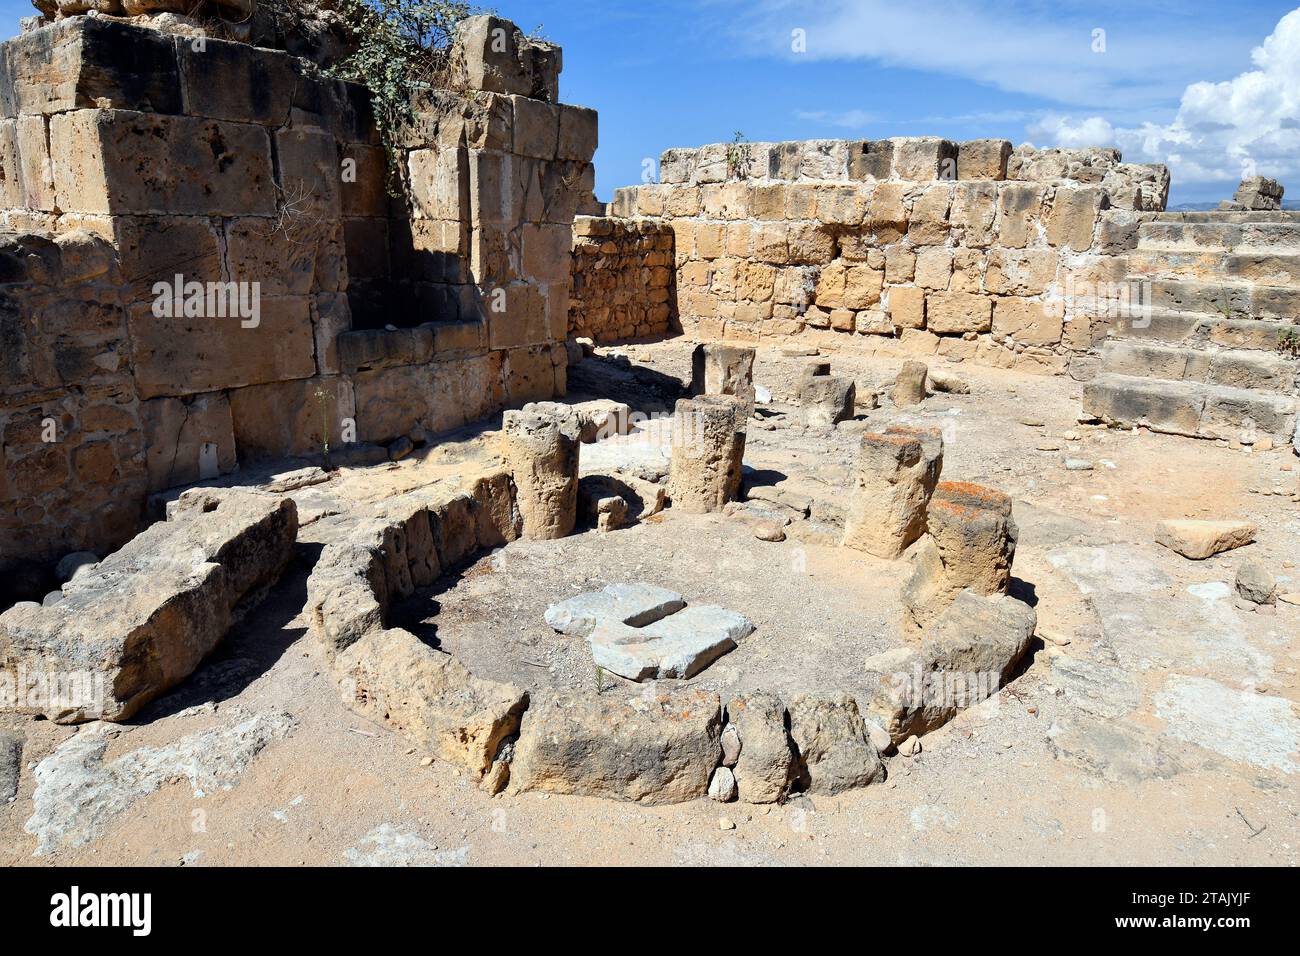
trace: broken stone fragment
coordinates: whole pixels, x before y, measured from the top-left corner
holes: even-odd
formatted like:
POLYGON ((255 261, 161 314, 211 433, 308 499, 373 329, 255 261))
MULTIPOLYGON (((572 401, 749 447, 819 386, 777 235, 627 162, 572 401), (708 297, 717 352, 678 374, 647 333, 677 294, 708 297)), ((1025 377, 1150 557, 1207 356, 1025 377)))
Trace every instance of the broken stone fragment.
POLYGON ((877 750, 868 739, 864 722, 854 699, 850 695, 822 696, 804 694, 795 698, 789 706, 790 734, 798 749, 802 782, 807 792, 831 795, 862 787, 884 779, 885 771, 877 750))
POLYGON ((668 589, 643 583, 607 585, 602 591, 583 594, 549 606, 544 615, 546 621, 555 631, 578 637, 587 637, 599 622, 612 621, 637 628, 650 624, 685 607, 683 596, 668 589))
POLYGON ((799 401, 803 409, 805 424, 810 427, 830 427, 853 417, 855 411, 856 385, 851 378, 826 375, 818 375, 804 380, 800 388, 799 401))
POLYGON ((466 768, 479 779, 488 772, 504 740, 518 732, 520 716, 528 705, 528 692, 514 685, 477 678, 459 661, 432 649, 406 630, 388 629, 369 633, 339 654, 334 664, 334 674, 345 704, 359 715, 389 727, 437 757, 466 768))
POLYGON ((730 725, 736 732, 739 751, 733 768, 737 783, 739 800, 747 803, 760 804, 779 802, 786 797, 795 775, 796 759, 793 742, 787 730, 786 709, 778 698, 769 693, 756 692, 735 697, 727 704, 727 714, 730 725))
POLYGON ((533 791, 596 796, 651 805, 682 802, 705 796, 720 758, 721 706, 717 696, 697 690, 684 690, 661 696, 628 696, 609 693, 592 697, 550 693, 536 697, 524 717, 511 768, 510 793, 533 791))
POLYGON ((723 729, 721 737, 721 743, 723 755, 722 764, 727 767, 734 767, 738 761, 742 748, 739 732, 734 724, 728 723, 723 729))
POLYGON ((969 394, 970 390, 969 386, 964 380, 949 372, 939 369, 928 369, 928 382, 935 392, 954 394, 969 394))
POLYGON ((1245 600, 1257 605, 1271 605, 1277 603, 1277 583, 1270 571, 1260 561, 1246 561, 1239 567, 1235 581, 1236 592, 1245 600))
POLYGON ((891 395, 894 405, 901 408, 920 403, 925 399, 928 368, 923 362, 910 360, 904 362, 895 380, 891 395))
POLYGON ((736 498, 740 487, 745 439, 745 414, 739 400, 726 396, 703 396, 693 399, 682 399, 677 402, 673 421, 672 448, 668 493, 673 508, 696 514, 720 511, 726 503, 736 498))
POLYGON ((964 589, 923 632, 918 646, 902 647, 871 658, 867 663, 868 673, 873 675, 877 685, 867 709, 897 744, 914 735, 924 735, 947 722, 960 711, 987 698, 1003 686, 1029 647, 1036 624, 1036 613, 1027 604, 1005 595, 986 597, 964 589))
POLYGON ((963 589, 968 588, 982 595, 1005 593, 1009 586, 1018 534, 1012 514, 1011 498, 996 490, 965 482, 940 482, 936 489, 927 514, 927 534, 911 555, 912 571, 902 590, 905 627, 923 627, 935 619, 963 589))
POLYGON ((1155 539, 1157 543, 1193 560, 1202 560, 1216 554, 1244 546, 1254 541, 1257 527, 1249 522, 1225 520, 1221 521, 1190 519, 1169 519, 1158 522, 1155 539))
POLYGON ((729 802, 736 799, 737 787, 735 778, 731 770, 725 766, 720 766, 714 772, 708 791, 709 798, 717 802, 729 802))
POLYGON ((753 414, 756 401, 756 394, 753 382, 753 367, 756 351, 752 348, 713 343, 703 343, 696 346, 692 355, 691 393, 695 396, 714 395, 726 395, 735 397, 741 402, 746 418, 753 414))
POLYGON ((666 494, 662 486, 630 475, 618 474, 593 474, 583 476, 579 482, 579 508, 587 523, 597 523, 601 513, 601 502, 610 498, 618 498, 624 501, 629 520, 642 520, 663 510, 666 494))
POLYGON ((936 431, 933 436, 899 433, 870 433, 863 435, 854 473, 854 484, 845 521, 844 546, 861 550, 882 558, 897 558, 925 531, 926 509, 942 470, 942 440, 936 431))

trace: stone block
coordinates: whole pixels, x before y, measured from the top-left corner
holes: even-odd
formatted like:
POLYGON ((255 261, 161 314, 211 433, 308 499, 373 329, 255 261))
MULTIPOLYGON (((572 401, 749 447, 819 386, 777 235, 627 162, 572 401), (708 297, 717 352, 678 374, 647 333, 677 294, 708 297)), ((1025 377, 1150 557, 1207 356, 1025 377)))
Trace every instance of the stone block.
POLYGON ((848 143, 848 177, 852 180, 886 180, 890 178, 893 162, 894 144, 889 140, 877 141, 852 141, 848 143))
POLYGON ((1 668, 11 673, 81 675, 85 684, 64 696, 26 703, 20 710, 69 724, 96 719, 127 721, 145 704, 185 679, 223 638, 238 604, 276 581, 292 557, 298 525, 294 501, 235 490, 196 489, 183 495, 169 520, 156 523, 64 588, 63 600, 48 608, 22 603, 0 615, 1 668))
POLYGON ((261 127, 205 119, 114 110, 79 110, 50 118, 51 153, 60 208, 68 212, 130 214, 182 214, 215 216, 276 215, 277 205, 267 132, 261 127))
POLYGON ((137 386, 142 398, 188 395, 248 385, 310 377, 315 374, 314 338, 309 299, 300 297, 262 298, 257 327, 244 327, 241 317, 155 317, 152 303, 140 303, 129 309, 129 326, 133 347, 137 386))
POLYGON ((1168 519, 1157 523, 1155 542, 1193 560, 1203 560, 1216 554, 1242 547, 1254 541, 1257 529, 1253 523, 1231 520, 1168 519))
MULTIPOLYGON (((514 107, 514 140, 513 151, 519 155, 548 160, 556 158, 560 128, 560 107, 524 96, 511 96, 514 107)), ((572 157, 585 161, 591 157, 572 157)))
POLYGON ((688 689, 645 697, 611 694, 605 696, 552 694, 540 695, 533 701, 524 720, 511 769, 511 790, 590 795, 645 804, 668 804, 704 797, 712 774, 720 759, 721 703, 716 695, 688 689))
POLYGON ((144 432, 150 493, 213 478, 233 472, 236 467, 236 447, 230 402, 224 392, 196 396, 186 399, 164 397, 141 402, 140 417, 144 432))
POLYGON ((556 156, 562 160, 573 160, 585 163, 590 162, 598 146, 598 115, 596 111, 582 106, 558 105, 559 115, 559 130, 556 156))
POLYGON ((1010 338, 1016 342, 1031 345, 1055 345, 1061 341, 1063 325, 1061 310, 1049 308, 1045 302, 1021 298, 995 298, 992 328, 994 335, 1010 338))
POLYGON ((930 331, 939 334, 959 334, 969 332, 990 332, 992 323, 992 299, 986 296, 962 292, 932 292, 927 297, 927 326, 930 331))
POLYGON ((801 694, 792 700, 789 706, 790 734, 798 750, 800 762, 799 772, 805 791, 815 794, 833 795, 884 780, 885 770, 876 747, 871 743, 856 702, 850 695, 824 696, 801 694))
POLYGON ((862 550, 882 558, 897 558, 924 533, 926 521, 926 510, 942 469, 942 440, 926 439, 913 435, 871 433, 863 436, 854 472, 854 481, 845 522, 844 546, 862 550))
POLYGON ((753 804, 778 803, 785 799, 795 778, 798 767, 794 745, 787 728, 785 706, 773 695, 757 692, 734 697, 727 705, 728 725, 739 739, 740 753, 732 763, 740 801, 753 804))
POLYGON ((1093 187, 1071 188, 1062 185, 1057 187, 1051 211, 1046 222, 1047 240, 1050 245, 1077 251, 1083 251, 1091 248, 1095 229, 1101 213, 1108 205, 1104 190, 1093 187))
POLYGON ((896 137, 891 139, 893 146, 893 168, 895 178, 907 181, 953 180, 957 178, 957 166, 958 148, 954 142, 932 137, 896 137))
POLYGON ((1008 162, 1012 151, 1012 145, 1008 140, 988 139, 962 141, 958 146, 957 165, 957 178, 962 180, 985 179, 1000 181, 1006 179, 1008 162))
POLYGON ((229 394, 235 446, 241 464, 282 457, 322 457, 327 437, 331 454, 338 455, 344 450, 345 426, 357 417, 351 382, 343 378, 329 377, 253 386, 232 390, 229 394))
POLYGON ((921 329, 925 327, 925 292, 922 288, 901 286, 888 289, 886 293, 886 304, 891 321, 896 329, 921 329))

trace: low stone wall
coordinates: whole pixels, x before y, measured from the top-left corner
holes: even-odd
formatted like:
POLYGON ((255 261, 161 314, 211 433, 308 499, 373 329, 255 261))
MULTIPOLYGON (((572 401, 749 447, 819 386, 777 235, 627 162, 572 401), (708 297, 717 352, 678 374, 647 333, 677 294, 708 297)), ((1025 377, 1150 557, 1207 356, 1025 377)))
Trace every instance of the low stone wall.
POLYGON ((676 302, 673 229, 667 224, 650 218, 623 219, 582 216, 575 218, 568 333, 570 337, 588 337, 597 343, 664 336, 676 325, 676 302))
MULTIPOLYGON (((616 190, 610 213, 629 224, 648 218, 673 231, 677 307, 683 330, 703 340, 799 336, 889 353, 944 355, 1033 371, 1058 373, 1105 335, 1106 323, 1095 319, 1113 311, 1128 276, 1127 252, 1135 247, 1138 223, 1163 205, 1169 177, 1163 167, 1122 164, 1116 150, 1013 150, 1007 141, 985 140, 959 144, 937 139, 899 139, 874 142, 821 141, 773 144, 721 144, 663 154, 660 182, 616 190)), ((584 271, 597 271, 600 263, 584 261, 584 271)))

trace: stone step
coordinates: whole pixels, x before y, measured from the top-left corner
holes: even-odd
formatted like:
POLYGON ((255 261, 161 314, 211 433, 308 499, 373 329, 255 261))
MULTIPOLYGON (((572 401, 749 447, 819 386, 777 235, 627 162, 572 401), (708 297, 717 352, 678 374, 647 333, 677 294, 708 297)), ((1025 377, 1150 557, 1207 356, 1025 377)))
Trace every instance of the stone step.
POLYGON ((1129 254, 1129 268, 1134 277, 1169 278, 1199 280, 1241 280, 1272 287, 1300 287, 1300 246, 1283 252, 1267 251, 1240 252, 1140 249, 1129 254))
POLYGON ((1210 211, 1162 212, 1154 214, 1149 221, 1158 222, 1189 223, 1300 223, 1300 211, 1292 210, 1264 211, 1210 211))
POLYGON ((1139 225, 1138 250, 1222 251, 1291 250, 1300 251, 1300 220, 1279 222, 1208 222, 1152 221, 1139 225))
POLYGON ((1229 349, 1250 349, 1277 352, 1281 333, 1292 326, 1281 320, 1253 319, 1237 319, 1164 309, 1152 309, 1147 316, 1115 317, 1100 321, 1108 322, 1110 335, 1115 338, 1188 346, 1197 348, 1218 347, 1229 349))
POLYGON ((1260 351, 1210 350, 1135 342, 1114 339, 1105 343, 1102 349, 1102 373, 1135 377, 1193 382, 1290 394, 1294 391, 1298 363, 1274 354, 1260 351))
POLYGON ((1291 397, 1246 389, 1195 382, 1166 380, 1108 373, 1099 375, 1085 385, 1082 404, 1085 414, 1117 427, 1144 426, 1158 432, 1196 437, 1232 439, 1254 441, 1258 435, 1268 435, 1280 442, 1290 441, 1295 429, 1297 402, 1291 397))
POLYGON ((1293 319, 1300 315, 1300 288, 1258 285, 1250 282, 1205 282, 1186 279, 1152 279, 1150 283, 1150 301, 1153 308, 1185 312, 1195 312, 1214 317, 1259 319, 1264 318, 1293 319))

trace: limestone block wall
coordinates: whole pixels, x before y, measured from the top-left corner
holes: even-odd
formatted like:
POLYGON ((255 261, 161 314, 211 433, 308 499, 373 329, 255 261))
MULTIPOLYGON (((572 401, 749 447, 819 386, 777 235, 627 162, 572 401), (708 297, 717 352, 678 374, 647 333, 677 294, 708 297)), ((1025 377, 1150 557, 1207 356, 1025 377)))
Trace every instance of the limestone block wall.
POLYGON ((130 374, 127 324, 112 247, 91 233, 71 232, 53 241, 35 236, 0 237, 0 569, 30 552, 48 549, 80 550, 100 540, 121 541, 134 532, 139 518, 139 504, 147 485, 144 431, 140 407, 130 374))
POLYGON ((817 337, 870 350, 959 356, 991 364, 1048 372, 1062 371, 1105 332, 1096 317, 1115 307, 1109 289, 1127 279, 1127 256, 1149 207, 1162 208, 1169 178, 1164 168, 1121 164, 1115 151, 1013 151, 1008 141, 984 140, 958 144, 942 139, 901 139, 871 142, 819 141, 772 144, 717 144, 693 150, 668 150, 660 162, 661 182, 616 190, 610 213, 617 218, 647 217, 671 227, 674 237, 677 306, 683 329, 699 338, 817 337))
POLYGON ((676 323, 676 302, 673 229, 666 222, 650 218, 624 219, 582 216, 575 219, 573 228, 572 285, 569 318, 569 335, 604 342, 665 336, 676 323))
MULTIPOLYGON (((492 88, 432 92, 419 102, 419 121, 398 148, 395 196, 389 195, 388 158, 374 127, 365 88, 326 78, 311 64, 285 53, 222 40, 175 35, 100 17, 65 17, 0 45, 0 221, 7 232, 48 249, 80 229, 105 239, 120 323, 110 349, 99 326, 59 319, 86 291, 81 284, 17 273, 4 279, 15 319, 5 319, 5 336, 23 322, 30 333, 0 364, 0 429, 30 406, 38 380, 48 402, 74 411, 104 376, 94 361, 66 364, 50 381, 32 378, 50 327, 95 357, 110 351, 117 394, 132 416, 105 427, 115 442, 136 442, 141 471, 125 483, 123 467, 71 470, 61 490, 69 505, 33 511, 28 487, 11 481, 0 487, 0 518, 24 531, 11 553, 49 561, 68 550, 62 519, 90 518, 106 493, 128 520, 86 528, 81 546, 104 552, 138 529, 147 493, 226 473, 256 459, 320 453, 325 435, 336 452, 348 441, 385 444, 404 436, 420 441, 498 410, 564 393, 571 225, 578 203, 591 194, 596 113, 557 103, 559 49, 525 39, 509 21, 471 17, 456 44, 467 71, 492 88)), ((28 447, 25 426, 15 426, 3 449, 6 473, 41 450, 28 447)), ((100 434, 74 421, 66 432, 100 434)))

